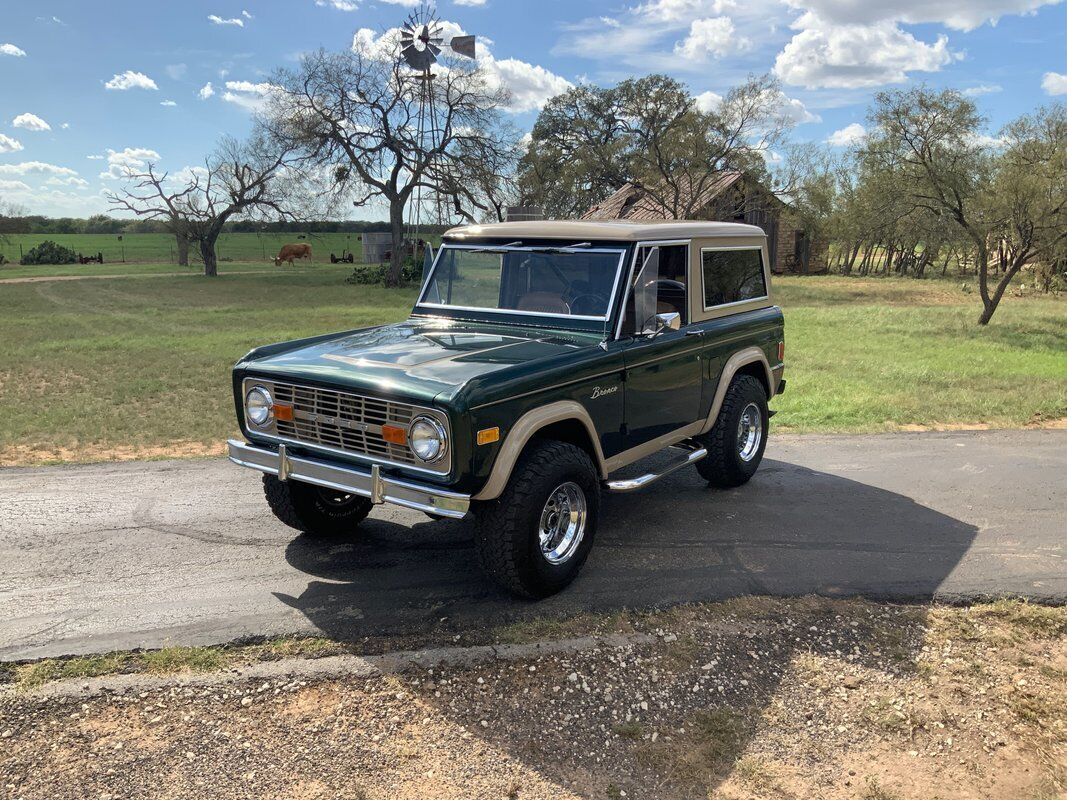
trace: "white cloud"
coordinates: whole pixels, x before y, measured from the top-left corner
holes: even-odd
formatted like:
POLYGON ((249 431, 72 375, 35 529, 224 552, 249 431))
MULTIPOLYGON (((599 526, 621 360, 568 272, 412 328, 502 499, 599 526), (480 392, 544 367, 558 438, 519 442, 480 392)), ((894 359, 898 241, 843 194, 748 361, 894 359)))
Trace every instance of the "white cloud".
POLYGON ((337 10, 349 12, 357 10, 360 4, 355 0, 316 0, 316 5, 323 7, 331 7, 337 10))
POLYGON ((19 115, 14 118, 12 122, 13 127, 22 128, 29 131, 42 132, 51 130, 51 126, 45 121, 36 115, 27 112, 19 115))
POLYGON ((891 22, 879 22, 871 25, 826 23, 814 14, 806 13, 792 26, 799 31, 778 55, 773 70, 786 83, 813 88, 853 88, 870 87, 905 81, 911 71, 936 72, 957 57, 949 50, 947 37, 941 35, 933 45, 920 41, 891 22))
POLYGON ((176 64, 170 64, 165 66, 165 71, 170 78, 174 80, 180 80, 187 74, 187 65, 184 63, 178 63, 176 64))
POLYGON ((821 117, 807 109, 803 102, 795 98, 789 98, 783 94, 779 99, 780 105, 780 113, 796 125, 811 123, 821 122, 821 117))
POLYGON ((159 89, 154 80, 142 73, 130 70, 128 70, 122 73, 114 75, 113 78, 105 83, 105 88, 109 90, 127 90, 135 88, 154 90, 159 89))
POLYGON ((82 188, 89 187, 89 182, 79 177, 73 176, 69 176, 64 178, 54 177, 49 178, 46 182, 46 185, 61 186, 72 186, 82 188))
POLYGON ((207 99, 213 96, 215 93, 214 87, 213 87, 211 82, 209 81, 199 90, 198 94, 201 99, 207 99))
POLYGON ((222 95, 223 100, 239 106, 249 111, 258 111, 262 108, 266 98, 274 87, 269 82, 253 83, 249 81, 225 81, 226 90, 222 95))
POLYGON ((868 134, 864 126, 858 123, 851 123, 845 127, 837 130, 832 133, 827 137, 826 142, 831 145, 837 147, 847 147, 855 144, 865 139, 868 134))
POLYGON ((792 7, 812 12, 828 22, 836 24, 870 24, 886 21, 912 24, 925 23, 941 23, 951 28, 964 31, 972 30, 987 22, 994 24, 1003 16, 1030 14, 1043 6, 1056 4, 1061 0, 881 0, 877 4, 865 0, 785 0, 792 7))
POLYGON ((173 107, 178 106, 176 102, 168 99, 160 102, 160 105, 166 107, 173 107))
MULTIPOLYGON (((490 42, 483 37, 480 41, 478 61, 485 73, 487 83, 490 88, 504 87, 511 93, 511 103, 505 110, 517 113, 538 110, 551 97, 567 90, 573 85, 570 81, 540 66, 516 59, 497 59, 490 48, 490 42)), ((394 28, 380 34, 369 28, 361 28, 354 34, 352 48, 374 58, 386 59, 393 57, 399 30, 394 28)), ((442 37, 447 41, 456 36, 465 35, 464 30, 454 22, 442 21, 442 37)))
POLYGON ((92 154, 94 155, 88 155, 86 158, 90 160, 103 160, 104 156, 96 154, 92 154))
POLYGON ((1041 85, 1043 89, 1048 95, 1055 96, 1067 94, 1067 74, 1063 74, 1054 72, 1048 72, 1044 74, 1041 85))
POLYGON ((689 21, 699 17, 711 14, 718 15, 737 6, 733 0, 651 0, 634 9, 635 13, 652 22, 679 23, 689 21))
POLYGON ((212 14, 207 17, 214 25, 244 27, 244 20, 238 17, 232 18, 223 18, 214 14, 212 14))
POLYGON ((99 177, 105 179, 125 179, 130 171, 143 170, 149 162, 157 162, 161 157, 159 153, 149 148, 132 148, 128 147, 121 151, 117 151, 109 148, 107 152, 108 169, 100 173, 99 177))
POLYGON ((0 175, 18 175, 23 176, 32 174, 37 175, 68 176, 77 176, 77 172, 72 169, 38 161, 30 161, 17 164, 0 164, 0 175))
POLYGON ((974 97, 1001 92, 1004 88, 997 84, 982 84, 963 89, 962 94, 970 97, 974 97))
POLYGON ((747 49, 751 44, 746 38, 738 35, 731 19, 725 16, 697 19, 692 21, 687 38, 674 46, 675 53, 695 61, 706 61, 709 55, 721 58, 731 53, 747 49))
POLYGON ((64 122, 60 124, 60 128, 64 130, 69 129, 72 125, 68 122, 64 122))
POLYGON ((459 6, 469 6, 473 7, 484 6, 487 0, 455 0, 455 4, 459 6))
POLYGON ((246 19, 250 20, 254 19, 253 15, 249 12, 246 10, 242 10, 241 15, 246 19))
POLYGON ((0 55, 5 55, 17 57, 22 57, 26 56, 26 52, 22 49, 13 44, 8 43, 0 44, 0 55))
POLYGON ((4 134, 0 133, 0 153, 7 153, 16 152, 22 150, 23 146, 19 141, 4 134))
POLYGON ((698 94, 695 98, 696 107, 701 111, 705 113, 709 113, 718 109, 723 100, 723 96, 710 90, 698 94))
POLYGON ((267 95, 272 88, 271 84, 265 82, 259 83, 254 83, 247 81, 226 81, 225 85, 228 90, 240 92, 252 93, 262 95, 267 95))
POLYGON ((31 191, 30 186, 24 182, 15 180, 0 179, 0 190, 5 191, 31 191))
POLYGON ((538 110, 552 97, 568 90, 572 85, 570 81, 540 66, 515 59, 493 60, 490 55, 488 62, 484 57, 480 59, 487 68, 491 85, 494 74, 501 84, 508 89, 511 95, 511 103, 507 110, 514 112, 524 112, 538 110))

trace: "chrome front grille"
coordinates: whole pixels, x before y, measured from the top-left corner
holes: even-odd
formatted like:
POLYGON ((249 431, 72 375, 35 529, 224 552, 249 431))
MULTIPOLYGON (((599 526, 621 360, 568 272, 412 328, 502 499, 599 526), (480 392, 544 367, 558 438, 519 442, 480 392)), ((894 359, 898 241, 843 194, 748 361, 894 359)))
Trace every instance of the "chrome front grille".
POLYGON ((388 424, 406 429, 417 412, 413 405, 315 387, 273 382, 272 389, 275 403, 292 406, 294 419, 290 421, 276 420, 275 425, 278 436, 295 441, 327 447, 400 464, 423 467, 407 446, 387 442, 382 436, 382 426, 388 424))

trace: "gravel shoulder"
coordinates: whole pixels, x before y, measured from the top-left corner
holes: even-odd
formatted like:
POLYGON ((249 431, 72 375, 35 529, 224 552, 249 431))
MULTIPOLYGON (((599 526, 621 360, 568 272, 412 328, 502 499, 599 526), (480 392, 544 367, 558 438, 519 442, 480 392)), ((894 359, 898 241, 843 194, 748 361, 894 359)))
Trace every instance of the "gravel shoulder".
POLYGON ((1067 610, 1006 601, 969 607, 885 604, 857 600, 748 598, 656 612, 587 616, 566 628, 567 641, 534 646, 547 630, 532 624, 498 629, 489 648, 439 651, 426 657, 367 658, 362 672, 349 661, 256 662, 221 672, 100 679, 106 681, 0 690, 0 796, 15 798, 151 797, 562 798, 811 798, 881 800, 1006 797, 1041 800, 1064 796, 1067 761, 1067 610))

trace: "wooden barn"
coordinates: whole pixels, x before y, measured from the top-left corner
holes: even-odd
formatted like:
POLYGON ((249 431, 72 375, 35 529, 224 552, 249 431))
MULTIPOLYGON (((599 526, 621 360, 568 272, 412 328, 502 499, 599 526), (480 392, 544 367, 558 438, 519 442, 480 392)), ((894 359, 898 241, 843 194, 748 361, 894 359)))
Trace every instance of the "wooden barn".
MULTIPOLYGON (((764 186, 739 171, 727 170, 703 187, 700 197, 691 202, 686 198, 677 205, 695 209, 687 218, 697 220, 743 222, 761 227, 767 232, 772 272, 824 272, 827 268, 828 248, 825 242, 811 242, 797 223, 790 207, 764 186)), ((582 217, 589 220, 667 220, 680 218, 638 186, 627 184, 612 195, 588 210, 582 217)))

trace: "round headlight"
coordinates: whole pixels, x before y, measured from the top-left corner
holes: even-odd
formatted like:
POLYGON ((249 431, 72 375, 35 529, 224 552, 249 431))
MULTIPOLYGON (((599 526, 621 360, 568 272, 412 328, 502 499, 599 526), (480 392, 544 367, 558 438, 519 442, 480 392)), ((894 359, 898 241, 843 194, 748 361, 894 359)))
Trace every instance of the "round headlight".
POLYGON ((445 453, 447 442, 447 436, 443 426, 435 419, 425 416, 419 416, 410 424, 408 440, 411 450, 421 461, 430 462, 438 459, 445 453))
POLYGON ((256 426, 262 426, 270 422, 273 416, 273 401, 267 389, 261 386, 257 386, 249 390, 245 399, 245 409, 247 419, 256 426))

